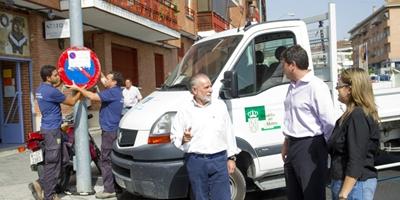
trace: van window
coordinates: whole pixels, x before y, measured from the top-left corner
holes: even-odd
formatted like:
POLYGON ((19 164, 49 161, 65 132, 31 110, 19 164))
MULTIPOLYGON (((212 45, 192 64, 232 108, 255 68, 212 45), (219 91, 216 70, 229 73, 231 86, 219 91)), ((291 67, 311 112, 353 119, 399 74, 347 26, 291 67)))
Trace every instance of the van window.
POLYGON ((209 76, 209 78, 213 84, 235 49, 242 38, 242 35, 237 35, 201 42, 196 44, 192 46, 186 54, 181 63, 172 73, 166 81, 161 89, 162 90, 185 90, 189 89, 189 81, 192 76, 198 73, 203 73, 209 76))
POLYGON ((238 77, 238 87, 239 95, 245 95, 254 93, 255 89, 255 71, 254 73, 255 68, 253 56, 254 54, 253 49, 253 45, 249 45, 244 52, 240 58, 238 63, 237 64, 236 70, 238 77))
POLYGON ((280 54, 287 48, 296 44, 295 35, 291 32, 277 32, 275 33, 270 33, 258 36, 254 40, 246 49, 241 56, 234 69, 237 73, 238 77, 238 84, 239 96, 246 96, 258 93, 272 87, 290 82, 284 76, 282 66, 280 63, 280 54))

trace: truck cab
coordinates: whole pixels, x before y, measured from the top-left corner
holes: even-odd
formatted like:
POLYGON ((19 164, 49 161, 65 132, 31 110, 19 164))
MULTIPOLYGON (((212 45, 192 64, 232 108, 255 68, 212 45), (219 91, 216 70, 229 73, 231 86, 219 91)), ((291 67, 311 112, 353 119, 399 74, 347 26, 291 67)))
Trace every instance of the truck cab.
POLYGON ((189 49, 182 61, 175 69, 166 81, 162 88, 152 93, 125 114, 121 121, 117 140, 114 144, 112 155, 113 171, 117 184, 131 193, 155 199, 166 199, 188 197, 190 188, 183 160, 184 153, 171 144, 169 138, 171 123, 179 107, 182 103, 191 99, 189 81, 192 76, 198 73, 203 73, 208 75, 213 85, 212 101, 224 101, 227 107, 231 117, 238 146, 242 151, 237 157, 237 171, 230 177, 231 183, 232 199, 244 199, 246 190, 250 188, 255 188, 263 190, 284 187, 283 170, 283 164, 280 153, 284 137, 282 133, 282 125, 284 109, 283 103, 289 82, 284 76, 279 56, 275 56, 277 50, 299 44, 308 52, 310 65, 309 69, 313 69, 306 23, 300 20, 283 20, 252 25, 244 28, 227 30, 200 40, 189 49))

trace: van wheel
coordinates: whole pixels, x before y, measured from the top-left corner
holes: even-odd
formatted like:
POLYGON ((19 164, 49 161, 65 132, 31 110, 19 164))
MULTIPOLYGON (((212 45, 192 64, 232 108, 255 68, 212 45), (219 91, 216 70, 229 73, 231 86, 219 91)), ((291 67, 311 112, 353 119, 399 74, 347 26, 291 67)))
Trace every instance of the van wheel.
POLYGON ((244 200, 246 193, 246 183, 244 177, 241 172, 238 168, 236 168, 233 174, 230 175, 230 180, 231 198, 233 200, 244 200))

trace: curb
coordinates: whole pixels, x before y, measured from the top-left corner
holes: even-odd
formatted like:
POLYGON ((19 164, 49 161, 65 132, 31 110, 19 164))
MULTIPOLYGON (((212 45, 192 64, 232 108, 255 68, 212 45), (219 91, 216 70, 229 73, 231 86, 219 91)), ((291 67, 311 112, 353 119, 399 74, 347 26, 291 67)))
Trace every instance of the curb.
POLYGON ((20 153, 24 153, 22 152, 18 152, 18 150, 16 149, 6 149, 4 150, 0 150, 0 158, 9 156, 14 155, 20 153))

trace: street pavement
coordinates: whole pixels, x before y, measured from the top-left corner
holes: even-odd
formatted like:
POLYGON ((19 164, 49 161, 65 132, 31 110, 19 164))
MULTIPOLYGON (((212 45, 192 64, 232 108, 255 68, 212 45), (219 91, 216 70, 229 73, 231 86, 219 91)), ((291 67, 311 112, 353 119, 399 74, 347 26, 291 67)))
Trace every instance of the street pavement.
MULTIPOLYGON (((9 148, 6 150, 0 150, 0 200, 34 200, 30 190, 28 188, 28 184, 34 180, 36 180, 38 177, 36 172, 31 171, 30 166, 29 155, 29 151, 19 153, 16 148, 9 148)), ((92 162, 92 183, 96 192, 102 190, 102 183, 100 175, 94 164, 92 162)), ((93 200, 95 199, 94 195, 84 196, 69 195, 65 194, 61 194, 60 197, 64 200, 78 200, 82 199, 89 200, 93 200)), ((76 181, 75 180, 75 176, 71 176, 71 185, 74 186, 76 181)), ((95 140, 100 140, 100 133, 91 134, 97 139, 95 140)))
MULTIPOLYGON (((34 200, 28 187, 29 183, 38 178, 37 173, 30 170, 29 163, 29 151, 19 153, 16 148, 9 149, 0 149, 0 200, 34 200)), ((378 187, 376 192, 375 199, 380 200, 395 200, 399 199, 400 193, 400 167, 379 171, 379 180, 378 187)), ((285 200, 285 189, 279 189, 277 190, 258 192, 251 192, 246 195, 246 200, 285 200)), ((95 165, 92 162, 92 183, 95 191, 102 191, 102 179, 95 165)), ((67 194, 61 194, 60 197, 64 200, 93 200, 95 199, 94 195, 83 196, 67 194)), ((145 198, 135 196, 124 191, 118 198, 119 200, 144 200, 145 198)), ((96 142, 100 147, 100 139, 101 141, 100 131, 91 131, 96 142)), ((75 184, 75 176, 73 176, 70 183, 72 191, 75 184)), ((327 188, 327 200, 330 200, 329 190, 327 188)), ((110 198, 110 200, 116 200, 117 198, 110 198)))

